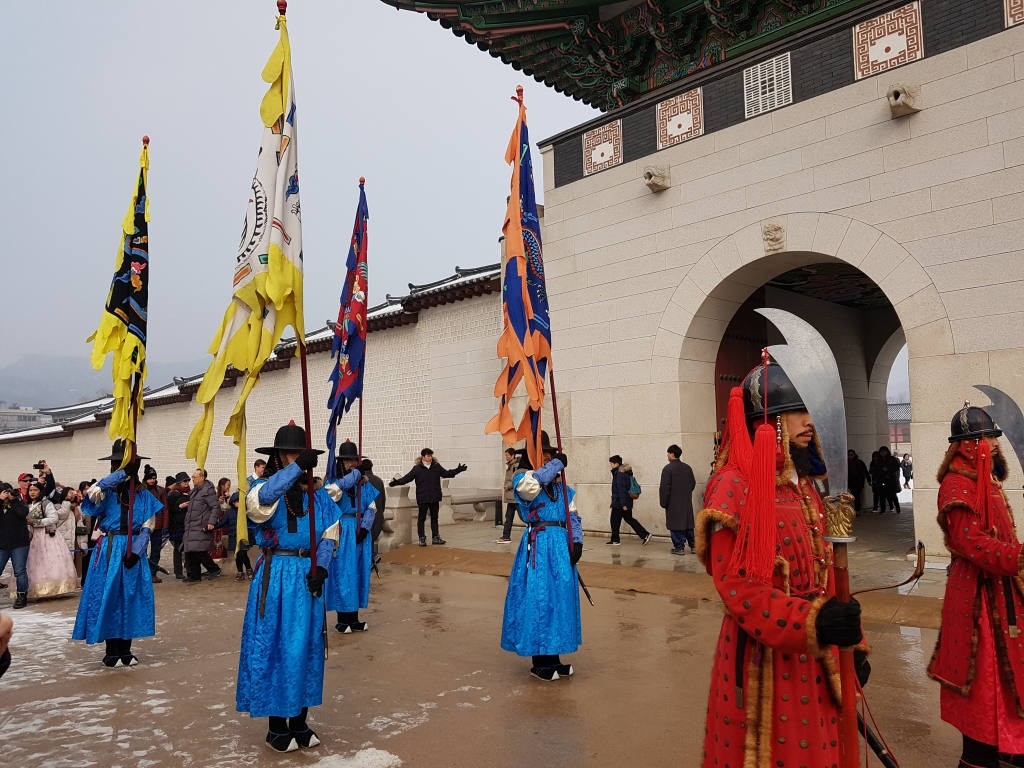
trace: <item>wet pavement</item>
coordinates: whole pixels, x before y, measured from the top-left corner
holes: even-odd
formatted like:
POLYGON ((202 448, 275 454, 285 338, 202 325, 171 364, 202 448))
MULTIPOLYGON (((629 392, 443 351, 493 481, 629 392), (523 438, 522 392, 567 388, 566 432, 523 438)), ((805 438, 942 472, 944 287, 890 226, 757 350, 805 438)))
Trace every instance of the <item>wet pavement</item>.
MULTIPOLYGON (((267 723, 234 712, 234 687, 240 631, 247 585, 226 578, 189 586, 173 580, 157 585, 157 637, 135 642, 141 666, 110 670, 100 666, 101 649, 69 641, 78 599, 73 597, 38 603, 15 613, 14 665, 0 683, 0 741, 4 766, 60 768, 67 766, 317 766, 321 768, 419 766, 633 766, 699 767, 707 691, 722 609, 716 601, 592 588, 596 607, 583 606, 583 647, 569 658, 577 670, 573 678, 544 684, 528 676, 529 662, 499 649, 501 618, 507 580, 499 576, 384 563, 373 583, 368 633, 342 636, 331 631, 323 704, 309 717, 324 745, 292 755, 274 755, 262 744, 267 723)), ((867 692, 877 721, 903 768, 955 766, 960 735, 938 718, 938 687, 923 674, 937 635, 934 630, 878 624, 866 626, 874 670, 867 692)), ((618 553, 620 561, 643 556, 657 569, 662 556, 646 552, 653 544, 632 555, 625 544, 618 553)), ((696 558, 665 555, 672 567, 696 568, 696 558)), ((587 552, 589 557, 615 557, 601 544, 587 552)), ((484 527, 496 538, 487 524, 467 524, 466 537, 484 527)), ((0 606, 6 613, 10 603, 4 594, 0 606)))

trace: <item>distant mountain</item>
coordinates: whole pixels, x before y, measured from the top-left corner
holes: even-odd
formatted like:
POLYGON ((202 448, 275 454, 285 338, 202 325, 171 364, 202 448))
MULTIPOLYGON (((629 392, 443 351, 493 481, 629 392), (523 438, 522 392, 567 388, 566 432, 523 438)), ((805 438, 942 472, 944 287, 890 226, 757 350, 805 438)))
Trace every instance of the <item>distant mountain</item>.
MULTIPOLYGON (((14 404, 33 407, 53 407, 79 403, 110 393, 112 388, 109 360, 102 370, 95 371, 87 358, 34 355, 26 355, 0 369, 0 400, 7 406, 14 404)), ((148 387, 157 387, 171 382, 174 377, 192 376, 204 372, 208 366, 210 358, 180 362, 162 362, 150 361, 146 383, 148 387)))

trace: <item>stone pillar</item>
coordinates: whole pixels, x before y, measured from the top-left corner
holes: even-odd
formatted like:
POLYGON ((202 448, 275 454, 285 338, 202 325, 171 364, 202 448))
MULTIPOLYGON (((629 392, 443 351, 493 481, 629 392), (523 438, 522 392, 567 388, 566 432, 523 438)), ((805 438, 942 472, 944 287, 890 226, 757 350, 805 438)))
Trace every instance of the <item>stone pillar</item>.
POLYGON ((387 496, 384 514, 384 526, 378 541, 378 550, 381 554, 412 543, 413 517, 417 510, 417 505, 414 498, 410 493, 411 485, 389 488, 387 496))

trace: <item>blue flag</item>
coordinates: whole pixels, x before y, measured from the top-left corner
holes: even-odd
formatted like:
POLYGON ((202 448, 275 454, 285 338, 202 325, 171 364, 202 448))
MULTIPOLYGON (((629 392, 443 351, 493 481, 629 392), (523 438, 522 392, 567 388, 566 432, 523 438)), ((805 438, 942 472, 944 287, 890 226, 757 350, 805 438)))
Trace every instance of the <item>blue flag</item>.
POLYGON ((348 412, 355 400, 362 397, 367 327, 368 270, 367 266, 368 226, 369 213, 364 187, 364 180, 360 178, 360 195, 346 267, 347 273, 341 296, 338 319, 334 329, 332 357, 337 359, 330 377, 332 385, 328 405, 331 412, 326 438, 328 453, 326 476, 327 482, 333 482, 337 476, 336 458, 337 426, 344 414, 348 412))

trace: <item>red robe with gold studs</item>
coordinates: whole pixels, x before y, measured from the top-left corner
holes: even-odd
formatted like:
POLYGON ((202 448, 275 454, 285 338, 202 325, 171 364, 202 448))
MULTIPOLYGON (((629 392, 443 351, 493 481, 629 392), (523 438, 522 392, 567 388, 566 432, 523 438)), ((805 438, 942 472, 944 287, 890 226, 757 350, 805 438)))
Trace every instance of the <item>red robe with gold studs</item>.
POLYGON ((724 603, 726 612, 715 654, 704 742, 704 768, 764 768, 838 765, 840 758, 838 657, 832 648, 818 646, 815 622, 819 608, 834 594, 831 545, 824 541, 824 507, 811 479, 797 476, 788 454, 788 436, 783 435, 774 500, 776 566, 770 581, 756 582, 728 572, 747 502, 749 482, 743 471, 728 459, 728 443, 705 490, 705 507, 697 517, 697 550, 724 603))
POLYGON ((953 443, 939 472, 938 519, 952 558, 944 600, 942 626, 928 675, 941 683, 941 717, 970 738, 998 747, 1003 753, 1024 754, 1024 713, 1019 692, 1024 691, 1024 599, 1022 595, 1022 548, 1017 536, 1012 513, 999 481, 979 482, 978 471, 982 461, 976 439, 953 443), (982 500, 987 495, 987 510, 982 500))

